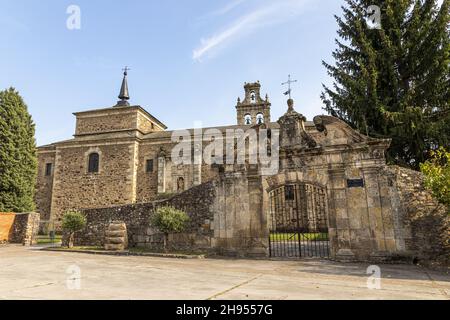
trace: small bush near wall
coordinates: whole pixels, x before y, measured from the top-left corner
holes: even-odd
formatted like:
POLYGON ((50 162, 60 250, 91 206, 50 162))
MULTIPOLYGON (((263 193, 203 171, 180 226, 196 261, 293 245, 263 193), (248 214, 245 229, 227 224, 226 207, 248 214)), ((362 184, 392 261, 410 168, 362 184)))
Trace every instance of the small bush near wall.
POLYGON ((69 237, 68 242, 68 246, 69 248, 73 247, 74 241, 74 236, 75 232, 79 231, 85 228, 87 222, 86 218, 81 212, 77 211, 68 211, 63 215, 62 226, 63 230, 68 233, 69 237))
POLYGON ((167 251, 167 245, 169 238, 169 234, 177 233, 181 233, 186 230, 188 221, 190 220, 189 216, 184 212, 173 207, 167 206, 162 206, 164 207, 159 207, 150 219, 150 224, 164 234, 164 251, 167 251))

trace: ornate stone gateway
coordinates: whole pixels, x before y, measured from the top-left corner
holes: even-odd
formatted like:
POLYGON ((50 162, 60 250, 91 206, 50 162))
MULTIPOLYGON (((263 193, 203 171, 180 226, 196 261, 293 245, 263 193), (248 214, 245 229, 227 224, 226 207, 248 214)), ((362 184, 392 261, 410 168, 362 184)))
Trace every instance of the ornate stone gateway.
POLYGON ((269 223, 270 233, 269 241, 270 245, 270 257, 312 257, 329 258, 329 243, 327 213, 327 197, 326 190, 322 187, 306 183, 298 183, 296 184, 289 184, 276 188, 270 192, 270 219, 269 223))

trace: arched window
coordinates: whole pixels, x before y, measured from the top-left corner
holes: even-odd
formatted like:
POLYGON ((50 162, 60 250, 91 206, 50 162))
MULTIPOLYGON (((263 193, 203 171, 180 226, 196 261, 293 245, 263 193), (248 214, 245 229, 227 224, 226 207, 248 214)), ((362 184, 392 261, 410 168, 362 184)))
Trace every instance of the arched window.
POLYGON ((259 126, 259 124, 263 124, 264 122, 264 115, 262 113, 258 113, 256 117, 256 122, 259 126))
POLYGON ((251 125, 252 123, 252 118, 250 114, 246 114, 244 117, 244 121, 245 125, 251 125))
POLYGON ((253 90, 250 94, 251 103, 256 103, 256 95, 254 91, 253 90))
POLYGON ((177 181, 177 191, 179 192, 184 191, 185 188, 184 179, 183 177, 179 177, 177 181))
POLYGON ((92 153, 89 155, 88 164, 88 172, 91 173, 98 173, 99 171, 99 154, 97 153, 92 153))

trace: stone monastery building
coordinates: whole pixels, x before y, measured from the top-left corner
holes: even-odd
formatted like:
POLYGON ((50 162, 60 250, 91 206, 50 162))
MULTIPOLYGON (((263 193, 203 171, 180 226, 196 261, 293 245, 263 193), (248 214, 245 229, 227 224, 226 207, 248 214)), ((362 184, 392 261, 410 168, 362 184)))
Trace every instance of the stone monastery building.
MULTIPOLYGON (((156 238, 145 217, 153 210, 155 201, 164 199, 186 211, 192 217, 189 231, 183 236, 173 236, 172 241, 233 255, 258 256, 284 256, 293 257, 314 256, 353 260, 383 260, 406 256, 415 251, 411 229, 405 221, 408 203, 403 193, 402 176, 398 168, 386 166, 385 153, 391 141, 370 138, 354 130, 338 119, 330 116, 317 116, 310 122, 302 115, 294 110, 294 101, 289 99, 286 113, 274 123, 270 113, 271 105, 267 96, 261 97, 261 86, 259 82, 245 84, 245 97, 236 104, 237 122, 230 126, 216 128, 224 135, 213 140, 224 144, 226 131, 232 129, 266 131, 269 142, 279 137, 279 148, 268 143, 269 154, 276 155, 276 171, 268 174, 260 164, 249 162, 250 151, 243 164, 175 163, 171 153, 177 142, 172 142, 172 134, 163 123, 140 106, 129 104, 127 76, 125 72, 118 103, 112 107, 75 113, 76 129, 73 139, 38 147, 39 168, 36 201, 44 226, 58 228, 63 214, 70 209, 85 210, 88 217, 88 228, 78 239, 85 244, 102 244, 102 233, 109 221, 118 219, 126 222, 129 231, 130 245, 152 245, 156 238)), ((210 138, 202 137, 202 150, 212 142, 210 138)), ((194 128, 188 133, 194 138, 194 128)), ((238 151, 240 145, 234 145, 234 151, 238 151)))

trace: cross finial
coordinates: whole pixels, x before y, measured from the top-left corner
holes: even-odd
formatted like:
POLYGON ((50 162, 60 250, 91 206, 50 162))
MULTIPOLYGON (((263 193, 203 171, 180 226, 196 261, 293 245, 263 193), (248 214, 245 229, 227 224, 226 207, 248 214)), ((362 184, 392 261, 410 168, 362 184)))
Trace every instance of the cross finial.
POLYGON ((289 99, 291 99, 291 93, 292 91, 291 84, 294 83, 298 82, 298 80, 291 80, 291 75, 288 75, 288 81, 281 84, 284 86, 284 85, 288 85, 288 91, 283 94, 285 95, 289 95, 289 99))
POLYGON ((124 75, 127 75, 129 70, 131 70, 128 66, 124 66, 126 67, 121 70, 124 71, 124 75))
POLYGON ((127 78, 128 72, 131 69, 126 66, 124 69, 122 69, 124 72, 124 74, 120 91, 119 97, 120 101, 118 101, 117 106, 129 106, 128 100, 130 99, 128 88, 127 78))

